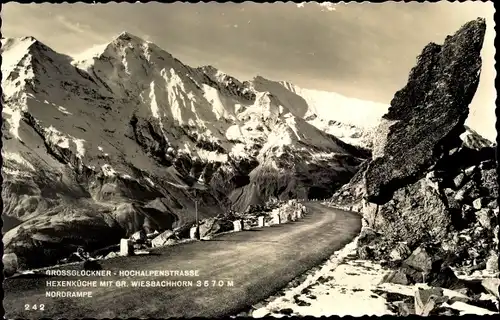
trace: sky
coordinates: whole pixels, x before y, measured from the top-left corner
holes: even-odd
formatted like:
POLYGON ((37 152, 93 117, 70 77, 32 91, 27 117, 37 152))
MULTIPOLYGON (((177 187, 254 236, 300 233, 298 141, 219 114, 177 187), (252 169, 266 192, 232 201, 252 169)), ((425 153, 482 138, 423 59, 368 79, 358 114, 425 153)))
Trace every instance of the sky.
POLYGON ((494 7, 492 2, 471 1, 462 3, 442 1, 437 3, 343 3, 337 4, 319 3, 274 3, 262 4, 246 2, 240 4, 230 3, 164 3, 54 4, 23 4, 9 3, 2 6, 2 37, 33 36, 55 50, 70 55, 79 53, 93 46, 109 42, 123 30, 153 42, 189 66, 211 65, 243 81, 259 75, 269 79, 289 81, 301 87, 336 92, 347 96, 389 104, 395 92, 405 86, 409 73, 423 47, 430 42, 442 43, 447 34, 452 34, 468 21, 483 16, 487 21, 487 31, 482 53, 483 67, 478 90, 470 108, 468 124, 491 141, 496 139, 494 107, 496 97, 494 59, 494 7))

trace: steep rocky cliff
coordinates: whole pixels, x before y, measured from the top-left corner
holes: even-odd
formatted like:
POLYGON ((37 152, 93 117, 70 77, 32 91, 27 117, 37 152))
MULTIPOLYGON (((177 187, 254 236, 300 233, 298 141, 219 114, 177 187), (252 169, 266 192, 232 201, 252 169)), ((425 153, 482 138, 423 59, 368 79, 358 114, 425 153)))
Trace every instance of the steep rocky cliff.
POLYGON ((357 170, 357 165, 370 155, 366 150, 349 145, 307 123, 292 105, 282 101, 266 88, 259 91, 212 67, 190 68, 157 46, 128 33, 122 33, 109 43, 72 58, 56 52, 32 37, 2 40, 2 99, 4 120, 2 126, 3 186, 2 190, 5 252, 17 253, 21 267, 50 264, 80 246, 90 250, 118 242, 120 238, 142 229, 148 232, 171 229, 192 223, 195 217, 194 199, 199 198, 200 218, 213 217, 232 208, 244 212, 249 205, 263 203, 271 197, 283 199, 329 196, 357 170), (191 186, 193 180, 203 180, 209 187, 195 193, 191 186))
POLYGON ((484 260, 495 245, 494 235, 498 230, 495 218, 498 213, 498 189, 494 145, 463 125, 469 113, 468 107, 478 86, 481 63, 480 53, 485 31, 485 20, 477 19, 466 24, 452 36, 446 38, 443 45, 432 43, 426 46, 417 61, 417 65, 411 70, 407 85, 395 94, 388 112, 384 115, 375 135, 373 159, 365 162, 358 173, 332 197, 331 204, 361 212, 369 226, 377 230, 386 244, 373 247, 380 258, 386 258, 397 243, 404 242, 411 250, 426 242, 438 244, 443 251, 450 252, 460 257, 462 263, 484 260))

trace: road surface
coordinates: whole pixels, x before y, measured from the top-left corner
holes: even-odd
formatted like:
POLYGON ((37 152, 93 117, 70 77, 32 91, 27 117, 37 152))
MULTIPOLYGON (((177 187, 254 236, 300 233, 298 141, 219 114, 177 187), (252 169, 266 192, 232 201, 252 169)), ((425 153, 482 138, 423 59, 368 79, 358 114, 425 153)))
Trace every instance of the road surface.
POLYGON ((234 314, 270 296, 296 277, 322 262, 348 243, 359 233, 361 226, 360 216, 355 213, 325 207, 318 203, 306 203, 309 213, 299 221, 252 230, 222 235, 209 241, 194 242, 161 248, 154 251, 157 255, 122 257, 101 261, 103 269, 113 271, 110 277, 83 277, 41 276, 34 278, 11 278, 4 282, 6 318, 38 318, 42 317, 59 318, 101 318, 190 317, 195 316, 214 317, 234 314), (113 274, 121 270, 198 270, 199 277, 121 277, 113 274), (56 280, 105 280, 113 282, 127 280, 128 287, 98 287, 94 288, 68 287, 47 287, 46 281, 56 280), (173 287, 131 287, 131 282, 142 280, 184 281, 183 286, 173 287), (46 291, 92 291, 92 297, 60 298, 46 297, 46 291), (44 305, 41 311, 40 304, 44 305))

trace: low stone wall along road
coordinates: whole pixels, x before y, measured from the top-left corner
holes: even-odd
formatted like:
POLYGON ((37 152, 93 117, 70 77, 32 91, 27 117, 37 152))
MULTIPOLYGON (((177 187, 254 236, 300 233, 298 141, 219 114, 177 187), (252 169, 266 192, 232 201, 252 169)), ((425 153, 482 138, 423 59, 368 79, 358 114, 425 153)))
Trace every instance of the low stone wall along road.
POLYGON ((122 257, 101 261, 104 276, 67 276, 57 275, 7 279, 4 283, 5 296, 4 303, 7 318, 37 318, 42 317, 65 318, 157 317, 187 317, 198 316, 213 317, 234 314, 268 297, 284 286, 294 278, 329 258, 333 252, 343 247, 359 234, 361 223, 359 214, 326 207, 318 203, 307 203, 308 214, 298 221, 269 227, 222 235, 211 240, 187 243, 153 250, 151 255, 122 257), (81 285, 65 286, 69 283, 75 285, 79 280, 81 285))

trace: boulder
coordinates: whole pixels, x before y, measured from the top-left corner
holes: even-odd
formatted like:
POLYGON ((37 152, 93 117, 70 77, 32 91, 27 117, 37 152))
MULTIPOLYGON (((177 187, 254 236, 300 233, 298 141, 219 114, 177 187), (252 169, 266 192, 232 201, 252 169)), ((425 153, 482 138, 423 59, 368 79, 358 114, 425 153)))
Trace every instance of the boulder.
POLYGON ((104 258, 105 259, 109 259, 114 258, 119 256, 119 254, 115 252, 111 252, 107 254, 104 258))
POLYGON ((408 285, 410 284, 410 280, 408 278, 406 273, 401 269, 397 269, 390 272, 382 279, 381 283, 391 283, 403 285, 408 285))
POLYGON ((251 313, 251 317, 256 318, 262 318, 267 317, 271 315, 271 313, 268 308, 263 307, 255 310, 251 313))
POLYGON ((487 208, 483 208, 476 212, 475 213, 477 221, 479 222, 481 226, 487 229, 492 229, 493 226, 495 222, 495 218, 492 210, 487 208))
POLYGON ((409 284, 423 283, 427 281, 428 281, 429 277, 428 277, 430 273, 428 273, 422 272, 402 264, 403 265, 395 266, 391 266, 400 272, 401 274, 405 274, 407 280, 409 284))
POLYGON ((147 239, 146 232, 144 230, 140 230, 132 234, 133 235, 129 238, 135 242, 142 243, 144 243, 147 239))
POLYGON ((459 173, 453 180, 455 188, 458 189, 461 187, 464 181, 464 177, 465 177, 464 173, 459 173))
POLYGON ((461 203, 462 202, 465 200, 465 194, 467 190, 466 190, 462 188, 463 189, 458 190, 454 197, 454 200, 461 203))
POLYGON ((159 236, 160 232, 156 230, 152 231, 154 232, 148 233, 146 234, 146 238, 149 239, 154 239, 158 234, 159 236))
POLYGON ((500 299, 500 279, 498 278, 486 278, 481 281, 481 284, 488 293, 492 294, 498 299, 500 299))
POLYGON ((4 275, 6 276, 10 276, 16 273, 19 268, 19 265, 17 255, 14 253, 8 253, 3 255, 2 259, 4 270, 4 275))
POLYGON ((478 198, 473 201, 473 208, 477 210, 480 210, 482 208, 483 202, 483 198, 478 198))
POLYGON ((496 172, 496 168, 481 171, 481 186, 487 190, 490 197, 497 199, 499 195, 499 191, 498 193, 499 188, 498 184, 497 179, 498 176, 496 172))
POLYGON ((394 261, 403 260, 407 258, 411 255, 411 251, 407 244, 403 242, 399 242, 396 246, 389 254, 390 258, 394 261))
POLYGON ((498 208, 498 200, 496 199, 489 201, 487 205, 485 206, 490 209, 494 209, 498 208))
POLYGON ((498 272, 499 270, 499 262, 498 264, 499 259, 498 255, 496 252, 492 252, 486 262, 486 270, 493 272, 498 272))
MULTIPOLYGON (((464 282, 458 278, 450 267, 441 265, 430 272, 430 273, 426 274, 426 281, 429 285, 442 288, 453 289, 461 288, 465 286, 464 282)), ((439 265, 438 261, 435 265, 439 265)))
POLYGON ((416 287, 415 294, 415 314, 422 316, 427 316, 436 308, 442 303, 446 301, 443 294, 443 289, 439 288, 432 288, 425 289, 420 287, 416 287))
POLYGON ((465 184, 461 190, 465 191, 464 192, 464 200, 467 201, 473 202, 473 201, 481 196, 481 191, 477 184, 474 181, 470 181, 465 184))
POLYGON ((372 225, 389 240, 400 241, 406 241, 409 247, 417 246, 426 237, 439 241, 447 237, 452 223, 451 217, 445 204, 439 192, 431 187, 425 178, 406 186, 396 191, 393 195, 393 199, 382 205, 378 205, 379 209, 372 225))
POLYGON ((363 245, 365 246, 358 247, 357 250, 358 257, 362 260, 370 260, 374 258, 374 254, 373 249, 372 249, 367 245, 363 245))
POLYGON ((443 254, 439 255, 435 254, 431 254, 426 250, 420 247, 419 247, 400 266, 396 269, 398 273, 394 275, 397 281, 402 278, 402 274, 406 275, 406 279, 410 284, 417 283, 427 283, 432 286, 451 289, 459 288, 463 286, 461 280, 457 278, 455 274, 448 265, 450 258, 443 254))
POLYGON ((397 307, 397 315, 405 317, 410 315, 415 314, 415 308, 413 303, 406 302, 402 301, 397 301, 399 302, 395 302, 395 304, 397 307))
POLYGON ((404 265, 408 266, 418 271, 426 273, 431 272, 433 264, 436 259, 422 247, 418 247, 417 249, 413 251, 409 257, 404 261, 404 265))
POLYGON ((479 18, 466 24, 452 36, 447 36, 443 45, 429 43, 418 58, 417 65, 411 70, 407 85, 395 94, 390 106, 388 113, 384 115, 377 131, 383 138, 375 139, 373 149, 373 158, 364 174, 367 201, 382 204, 392 197, 393 192, 409 180, 422 178, 429 167, 450 150, 462 144, 459 136, 464 130, 464 124, 469 112, 468 108, 477 89, 482 62, 481 52, 486 26, 484 19, 479 18))
POLYGON ((167 244, 167 241, 175 236, 174 232, 171 230, 166 230, 157 236, 151 241, 151 245, 153 248, 163 246, 167 244))
MULTIPOLYGON (((232 231, 234 227, 233 222, 231 221, 223 220, 214 218, 210 218, 205 220, 204 220, 202 224, 200 224, 200 237, 204 237, 211 236, 215 234, 223 232, 232 231)), ((244 227, 242 224, 242 228, 244 227)))
POLYGON ((471 177, 476 171, 477 173, 477 167, 475 166, 471 166, 467 168, 464 171, 465 175, 469 177, 471 177))

